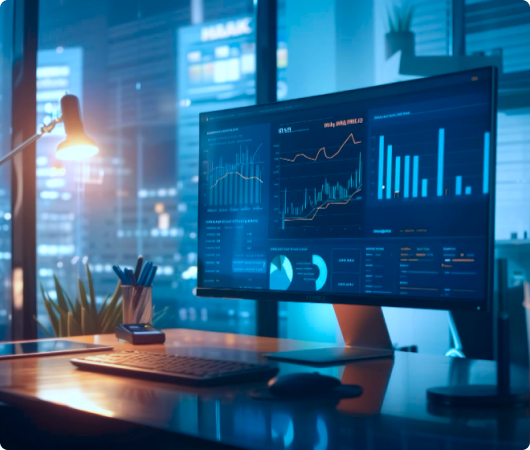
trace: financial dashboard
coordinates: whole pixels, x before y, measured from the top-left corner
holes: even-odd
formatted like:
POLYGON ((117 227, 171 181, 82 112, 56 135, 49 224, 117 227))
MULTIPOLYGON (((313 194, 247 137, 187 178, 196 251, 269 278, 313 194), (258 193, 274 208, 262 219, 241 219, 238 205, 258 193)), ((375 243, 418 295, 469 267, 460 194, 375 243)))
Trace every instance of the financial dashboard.
POLYGON ((199 233, 198 295, 227 297, 406 306, 446 309, 485 309, 491 288, 492 230, 495 153, 495 71, 490 68, 274 104, 206 113, 200 115, 199 233))

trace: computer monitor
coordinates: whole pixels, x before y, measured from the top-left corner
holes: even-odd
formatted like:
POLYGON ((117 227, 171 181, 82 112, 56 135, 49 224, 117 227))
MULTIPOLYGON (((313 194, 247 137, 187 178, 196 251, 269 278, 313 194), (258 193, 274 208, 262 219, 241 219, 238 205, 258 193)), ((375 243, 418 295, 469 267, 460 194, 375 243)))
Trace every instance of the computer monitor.
POLYGON ((452 74, 277 103, 200 114, 199 232, 198 239, 198 296, 283 301, 424 308, 450 310, 488 310, 492 291, 496 122, 496 69, 484 68, 452 74))

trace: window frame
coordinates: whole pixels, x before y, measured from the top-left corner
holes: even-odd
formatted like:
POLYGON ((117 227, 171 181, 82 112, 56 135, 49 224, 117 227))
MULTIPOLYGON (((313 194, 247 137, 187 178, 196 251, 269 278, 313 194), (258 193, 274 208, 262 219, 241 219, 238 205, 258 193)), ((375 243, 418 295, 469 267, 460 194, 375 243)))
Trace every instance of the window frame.
MULTIPOLYGON (((37 339, 37 323, 35 319, 37 310, 36 222, 36 146, 34 142, 12 160, 11 171, 12 229, 12 339, 37 339)), ((36 77, 37 61, 39 0, 17 0, 14 5, 12 101, 12 147, 15 147, 36 133, 36 77)))

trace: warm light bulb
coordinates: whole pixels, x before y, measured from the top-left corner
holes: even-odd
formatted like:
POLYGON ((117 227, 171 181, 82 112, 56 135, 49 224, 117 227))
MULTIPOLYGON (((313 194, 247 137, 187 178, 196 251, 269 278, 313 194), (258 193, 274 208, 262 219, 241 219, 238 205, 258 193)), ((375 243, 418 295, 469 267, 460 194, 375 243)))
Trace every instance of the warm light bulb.
POLYGON ((57 150, 56 155, 57 159, 61 160, 70 161, 78 161, 86 159, 96 155, 99 151, 98 147, 91 145, 73 145, 75 146, 70 146, 57 150))

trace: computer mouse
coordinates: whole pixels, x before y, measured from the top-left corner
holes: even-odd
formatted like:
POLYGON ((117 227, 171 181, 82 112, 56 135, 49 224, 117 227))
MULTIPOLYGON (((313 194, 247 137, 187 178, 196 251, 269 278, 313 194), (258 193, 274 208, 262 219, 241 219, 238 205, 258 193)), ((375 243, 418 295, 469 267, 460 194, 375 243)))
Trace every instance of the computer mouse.
POLYGON ((294 397, 315 396, 326 392, 341 385, 341 382, 337 378, 316 373, 299 373, 286 375, 274 378, 269 381, 268 386, 269 393, 278 397, 294 397))

